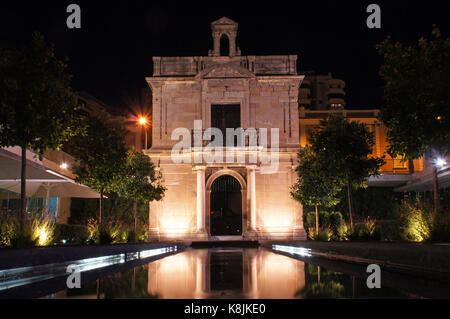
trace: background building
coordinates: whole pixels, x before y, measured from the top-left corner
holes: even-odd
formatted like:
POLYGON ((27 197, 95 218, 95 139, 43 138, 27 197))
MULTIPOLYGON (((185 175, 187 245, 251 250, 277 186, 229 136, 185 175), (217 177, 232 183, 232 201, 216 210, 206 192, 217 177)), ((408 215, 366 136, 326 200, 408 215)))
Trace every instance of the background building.
POLYGON ((347 105, 344 99, 345 95, 344 89, 346 84, 343 80, 333 78, 331 73, 324 75, 317 75, 312 72, 303 73, 305 77, 299 90, 299 106, 306 109, 317 110, 340 109, 344 108, 347 105))
MULTIPOLYGON (((408 182, 413 178, 408 167, 408 162, 399 157, 393 158, 387 154, 387 149, 388 145, 386 132, 387 128, 377 118, 380 110, 334 109, 336 110, 310 110, 300 107, 299 110, 299 125, 300 145, 305 147, 308 143, 308 131, 312 130, 319 125, 320 120, 325 118, 331 114, 339 114, 351 121, 356 121, 364 123, 368 126, 369 130, 374 133, 374 144, 372 156, 379 157, 385 156, 385 164, 381 169, 381 175, 377 177, 371 177, 369 180, 369 186, 391 187, 395 187, 403 185, 408 182)), ((413 161, 414 169, 417 173, 423 171, 425 166, 424 159, 422 158, 413 161)))

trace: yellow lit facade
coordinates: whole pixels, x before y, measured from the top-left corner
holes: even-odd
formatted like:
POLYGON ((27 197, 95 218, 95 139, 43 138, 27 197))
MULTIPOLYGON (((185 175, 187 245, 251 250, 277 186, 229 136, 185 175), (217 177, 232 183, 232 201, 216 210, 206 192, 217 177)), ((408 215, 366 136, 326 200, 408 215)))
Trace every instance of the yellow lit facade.
MULTIPOLYGON (((375 157, 380 157, 385 156, 385 164, 381 170, 381 174, 391 174, 395 175, 404 174, 410 174, 407 161, 403 161, 402 158, 392 158, 387 153, 388 142, 386 133, 387 129, 377 118, 380 110, 307 110, 300 106, 299 115, 299 125, 300 145, 303 147, 308 144, 308 130, 312 130, 319 125, 320 120, 326 117, 330 114, 338 114, 342 115, 351 121, 357 121, 363 123, 365 123, 374 134, 375 142, 372 155, 375 157)), ((422 158, 413 161, 414 168, 415 172, 420 172, 424 170, 424 160, 422 158)))

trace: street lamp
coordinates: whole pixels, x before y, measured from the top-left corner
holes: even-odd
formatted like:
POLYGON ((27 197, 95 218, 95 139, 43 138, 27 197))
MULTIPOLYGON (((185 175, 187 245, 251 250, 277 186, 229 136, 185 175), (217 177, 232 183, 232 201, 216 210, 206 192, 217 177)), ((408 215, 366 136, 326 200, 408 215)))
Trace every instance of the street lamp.
POLYGON ((441 158, 437 158, 435 162, 435 165, 440 168, 442 169, 447 163, 446 163, 445 159, 441 158))
POLYGON ((432 174, 433 178, 434 198, 435 213, 439 212, 439 202, 440 200, 439 195, 438 174, 438 167, 441 171, 447 164, 447 163, 444 158, 440 157, 437 157, 433 162, 433 169, 432 174))
POLYGON ((145 150, 147 150, 147 121, 148 123, 147 118, 146 118, 142 116, 138 119, 138 121, 139 125, 143 126, 145 133, 145 150))

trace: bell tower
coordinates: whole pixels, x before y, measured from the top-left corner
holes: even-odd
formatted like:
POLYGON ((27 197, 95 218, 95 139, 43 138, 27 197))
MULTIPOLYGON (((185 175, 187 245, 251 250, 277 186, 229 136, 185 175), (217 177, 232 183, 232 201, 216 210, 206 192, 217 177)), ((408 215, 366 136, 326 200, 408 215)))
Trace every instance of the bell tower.
POLYGON ((240 56, 241 54, 239 47, 236 47, 236 39, 238 27, 238 23, 237 23, 226 17, 222 17, 222 18, 211 23, 212 36, 214 43, 214 49, 209 51, 209 56, 229 56, 231 57, 236 56, 240 56), (228 41, 228 52, 224 52, 224 46, 228 41))

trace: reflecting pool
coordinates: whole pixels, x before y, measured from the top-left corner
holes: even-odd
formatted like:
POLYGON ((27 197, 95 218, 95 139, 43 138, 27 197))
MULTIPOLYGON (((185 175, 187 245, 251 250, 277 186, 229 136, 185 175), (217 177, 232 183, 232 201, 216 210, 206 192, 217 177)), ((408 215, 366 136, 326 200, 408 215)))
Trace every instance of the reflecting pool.
POLYGON ((382 289, 369 289, 366 285, 365 267, 320 260, 293 258, 285 254, 280 254, 261 248, 215 248, 213 249, 191 249, 121 272, 97 279, 85 284, 79 289, 69 289, 53 293, 44 298, 98 298, 102 299, 127 298, 197 299, 212 298, 286 299, 301 298, 409 298, 436 297, 446 298, 450 297, 449 285, 399 274, 389 275, 383 272, 382 289))

